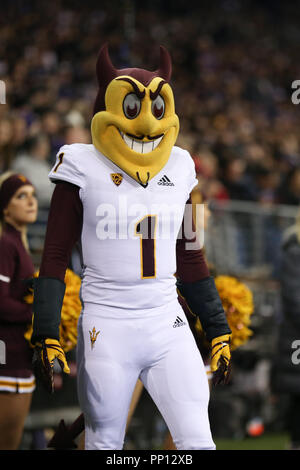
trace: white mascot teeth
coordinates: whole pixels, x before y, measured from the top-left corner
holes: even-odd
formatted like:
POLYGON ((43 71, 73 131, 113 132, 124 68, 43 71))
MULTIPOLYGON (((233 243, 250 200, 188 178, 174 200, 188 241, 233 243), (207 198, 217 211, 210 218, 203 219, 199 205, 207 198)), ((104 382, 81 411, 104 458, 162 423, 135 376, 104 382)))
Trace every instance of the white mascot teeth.
POLYGON ((163 136, 153 140, 153 141, 142 142, 144 141, 138 141, 129 137, 121 131, 120 133, 124 141, 128 147, 138 153, 146 154, 151 152, 158 146, 161 141, 163 137, 163 136))

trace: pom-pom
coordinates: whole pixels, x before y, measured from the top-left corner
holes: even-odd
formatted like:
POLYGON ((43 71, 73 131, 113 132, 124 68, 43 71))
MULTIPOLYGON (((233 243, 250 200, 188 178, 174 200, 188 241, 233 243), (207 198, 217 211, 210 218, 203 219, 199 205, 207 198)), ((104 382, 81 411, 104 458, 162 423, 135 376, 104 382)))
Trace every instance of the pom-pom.
POLYGON ((215 279, 215 283, 221 299, 226 315, 229 326, 232 332, 231 351, 246 343, 253 332, 248 328, 251 322, 250 318, 254 310, 253 297, 251 290, 246 285, 235 278, 230 276, 219 275, 215 279))

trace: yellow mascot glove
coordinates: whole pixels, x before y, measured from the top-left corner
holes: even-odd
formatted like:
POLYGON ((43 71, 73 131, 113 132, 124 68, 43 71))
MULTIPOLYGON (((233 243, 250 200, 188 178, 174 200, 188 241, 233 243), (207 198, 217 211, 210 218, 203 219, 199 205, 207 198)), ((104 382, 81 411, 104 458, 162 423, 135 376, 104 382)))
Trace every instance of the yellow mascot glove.
POLYGON ((66 374, 70 373, 65 354, 59 342, 55 339, 48 338, 36 342, 34 351, 33 362, 35 373, 42 382, 44 386, 49 393, 53 393, 54 391, 53 368, 55 359, 57 359, 61 367, 66 374))
POLYGON ((213 378, 212 381, 213 385, 223 384, 227 384, 229 379, 231 362, 231 356, 230 345, 231 335, 227 334, 212 339, 211 346, 212 346, 211 355, 211 370, 213 374, 213 378))

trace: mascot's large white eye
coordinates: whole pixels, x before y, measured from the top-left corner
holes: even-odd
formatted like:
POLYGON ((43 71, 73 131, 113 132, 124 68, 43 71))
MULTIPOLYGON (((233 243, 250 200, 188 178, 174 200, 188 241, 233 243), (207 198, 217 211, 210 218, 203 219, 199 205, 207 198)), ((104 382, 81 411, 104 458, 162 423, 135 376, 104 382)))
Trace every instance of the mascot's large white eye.
POLYGON ((159 95, 153 100, 152 105, 152 114, 156 117, 154 118, 160 119, 164 116, 165 108, 165 104, 164 99, 160 96, 162 95, 159 95))
POLYGON ((133 119, 137 117, 139 113, 141 108, 141 104, 140 100, 136 94, 135 93, 131 93, 127 95, 126 96, 123 102, 123 109, 125 116, 129 119, 133 119))

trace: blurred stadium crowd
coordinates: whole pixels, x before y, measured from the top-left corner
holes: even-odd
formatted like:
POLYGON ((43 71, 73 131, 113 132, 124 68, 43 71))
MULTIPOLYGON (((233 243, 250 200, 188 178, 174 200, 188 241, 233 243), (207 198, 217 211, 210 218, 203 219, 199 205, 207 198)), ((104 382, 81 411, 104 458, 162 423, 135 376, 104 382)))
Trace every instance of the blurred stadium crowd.
POLYGON ((178 145, 187 148, 194 157, 203 195, 207 199, 230 199, 247 200, 270 204, 278 203, 296 205, 300 200, 300 177, 299 108, 291 102, 291 83, 300 77, 298 54, 299 33, 297 4, 293 2, 265 1, 261 2, 229 0, 213 2, 200 2, 187 9, 184 1, 118 1, 84 2, 57 0, 50 2, 32 0, 16 1, 3 0, 1 4, 0 31, 0 79, 6 83, 7 105, 0 105, 0 172, 10 168, 27 173, 37 186, 40 204, 47 207, 52 189, 49 185, 47 175, 57 151, 62 144, 76 142, 90 142, 89 128, 93 103, 96 93, 95 63, 98 51, 103 42, 108 42, 113 63, 118 67, 135 65, 155 69, 158 57, 158 45, 163 44, 170 50, 173 60, 173 81, 177 110, 182 125, 178 145))

